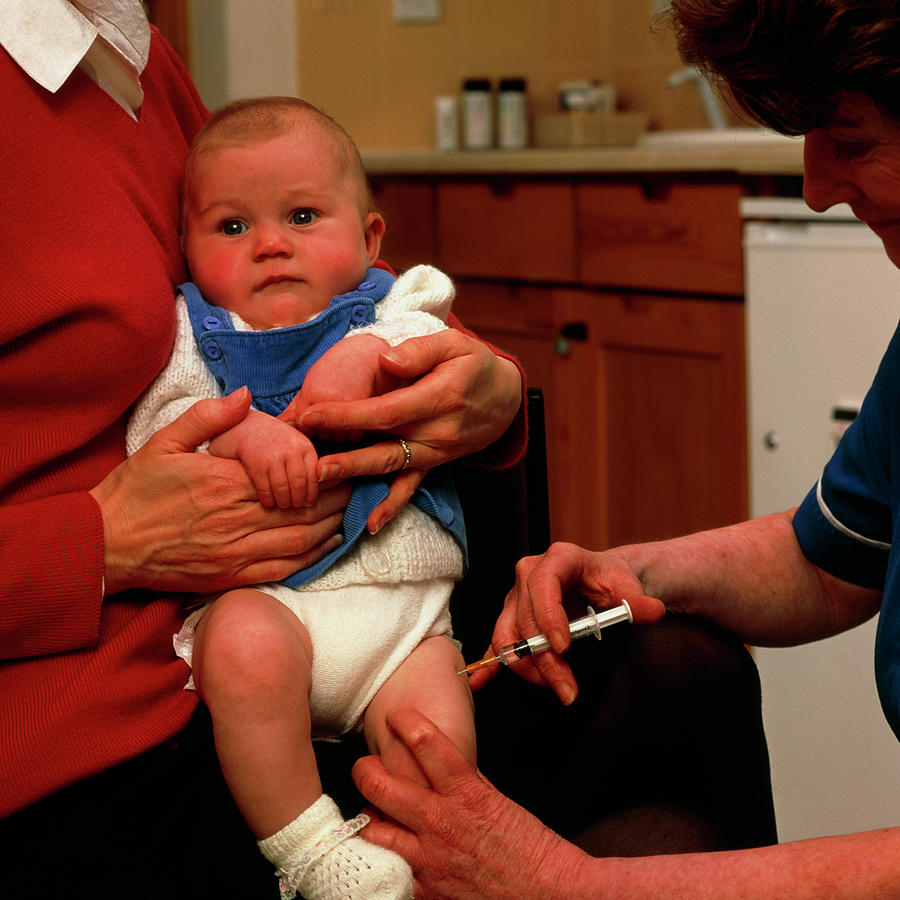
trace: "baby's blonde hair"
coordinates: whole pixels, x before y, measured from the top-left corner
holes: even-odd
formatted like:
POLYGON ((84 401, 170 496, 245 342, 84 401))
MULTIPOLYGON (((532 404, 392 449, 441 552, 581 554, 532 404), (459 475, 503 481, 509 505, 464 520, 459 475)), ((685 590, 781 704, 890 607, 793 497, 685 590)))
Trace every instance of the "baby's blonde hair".
POLYGON ((357 148, 351 137, 333 118, 317 107, 299 98, 286 95, 236 100, 214 111, 196 136, 187 160, 182 185, 182 219, 198 164, 207 153, 229 146, 246 146, 280 137, 299 125, 313 126, 332 139, 337 150, 342 156, 347 174, 357 185, 362 215, 376 211, 376 204, 357 148))

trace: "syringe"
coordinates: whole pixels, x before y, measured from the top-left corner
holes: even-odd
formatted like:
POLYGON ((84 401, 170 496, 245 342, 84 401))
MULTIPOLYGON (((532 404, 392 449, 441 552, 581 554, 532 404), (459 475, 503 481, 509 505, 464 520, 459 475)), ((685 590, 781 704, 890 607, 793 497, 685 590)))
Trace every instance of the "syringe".
MULTIPOLYGON (((514 662, 551 649, 551 645, 545 634, 539 634, 532 637, 501 647, 494 657, 486 657, 467 665, 465 669, 458 671, 459 675, 469 675, 481 668, 498 664, 507 666, 514 662)), ((570 639, 575 640, 593 634, 599 641, 602 628, 624 621, 633 622, 632 612, 627 602, 623 599, 620 606, 598 612, 590 606, 587 607, 588 615, 569 622, 570 639)))

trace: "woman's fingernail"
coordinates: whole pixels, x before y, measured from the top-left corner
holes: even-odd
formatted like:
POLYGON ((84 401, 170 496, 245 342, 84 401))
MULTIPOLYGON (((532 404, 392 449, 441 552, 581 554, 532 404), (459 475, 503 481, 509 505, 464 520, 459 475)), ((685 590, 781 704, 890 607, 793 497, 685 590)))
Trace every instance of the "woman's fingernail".
POLYGON ((402 366, 406 365, 409 361, 407 356, 397 348, 391 348, 383 353, 382 356, 395 364, 395 365, 402 366))
POLYGON ((223 401, 228 408, 236 408, 242 405, 246 400, 248 389, 246 386, 242 386, 229 394, 223 397, 223 401))
POLYGON ((547 633, 547 637, 552 649, 561 656, 567 649, 564 636, 557 630, 551 630, 547 633))
POLYGON ((340 479, 342 475, 342 470, 341 466, 335 463, 329 463, 321 465, 318 478, 319 482, 322 482, 340 479))
POLYGON ((303 413, 299 420, 299 424, 303 427, 314 428, 320 428, 326 426, 326 418, 323 413, 315 411, 309 411, 303 413))
POLYGON ((559 690, 559 695, 561 700, 566 707, 570 705, 576 700, 576 691, 568 684, 561 684, 559 690))

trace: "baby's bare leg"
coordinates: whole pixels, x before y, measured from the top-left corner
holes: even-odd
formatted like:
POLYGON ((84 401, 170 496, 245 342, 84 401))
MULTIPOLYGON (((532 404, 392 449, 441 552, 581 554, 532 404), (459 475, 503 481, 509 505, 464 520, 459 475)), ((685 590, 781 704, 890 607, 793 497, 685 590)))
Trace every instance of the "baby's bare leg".
POLYGON ((312 650, 307 630, 292 612, 266 593, 251 588, 231 591, 216 600, 199 624, 195 640, 192 665, 196 688, 211 711, 217 752, 224 776, 245 820, 258 837, 270 836, 295 818, 321 795, 321 787, 311 741, 309 699, 312 650))
POLYGON ((311 742, 309 702, 312 649, 307 630, 291 611, 269 595, 254 589, 237 589, 220 597, 200 622, 193 647, 193 668, 196 687, 210 709, 218 757, 225 777, 241 813, 258 838, 261 852, 275 867, 284 897, 299 895, 315 900, 395 900, 412 896, 412 876, 409 866, 397 855, 355 836, 366 820, 345 821, 331 798, 323 794, 311 742))
POLYGON ((432 719, 474 765, 476 761, 476 744, 473 717, 473 703, 467 680, 456 673, 465 665, 459 650, 447 637, 438 636, 425 639, 390 677, 380 689, 366 711, 364 722, 364 733, 370 750, 384 758, 389 769, 394 773, 401 772, 427 786, 429 783, 404 745, 396 739, 386 726, 385 721, 393 710, 406 706, 415 708, 432 719))

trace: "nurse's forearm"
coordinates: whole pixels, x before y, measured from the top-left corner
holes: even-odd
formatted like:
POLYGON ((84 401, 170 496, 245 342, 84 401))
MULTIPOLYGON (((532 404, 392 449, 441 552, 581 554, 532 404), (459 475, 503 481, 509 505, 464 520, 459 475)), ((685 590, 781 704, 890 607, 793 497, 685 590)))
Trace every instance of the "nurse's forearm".
POLYGON ((686 900, 789 897, 793 900, 843 900, 863 900, 896 896, 900 887, 900 827, 878 831, 816 839, 748 850, 624 859, 591 859, 584 861, 570 895, 588 898, 640 897, 646 900, 686 900))
POLYGON ((786 645, 820 638, 859 624, 879 609, 880 593, 853 586, 827 575, 804 558, 793 531, 791 511, 666 541, 626 546, 610 552, 625 557, 637 573, 647 593, 664 601, 669 609, 703 616, 733 631, 746 642, 761 645, 786 645))

